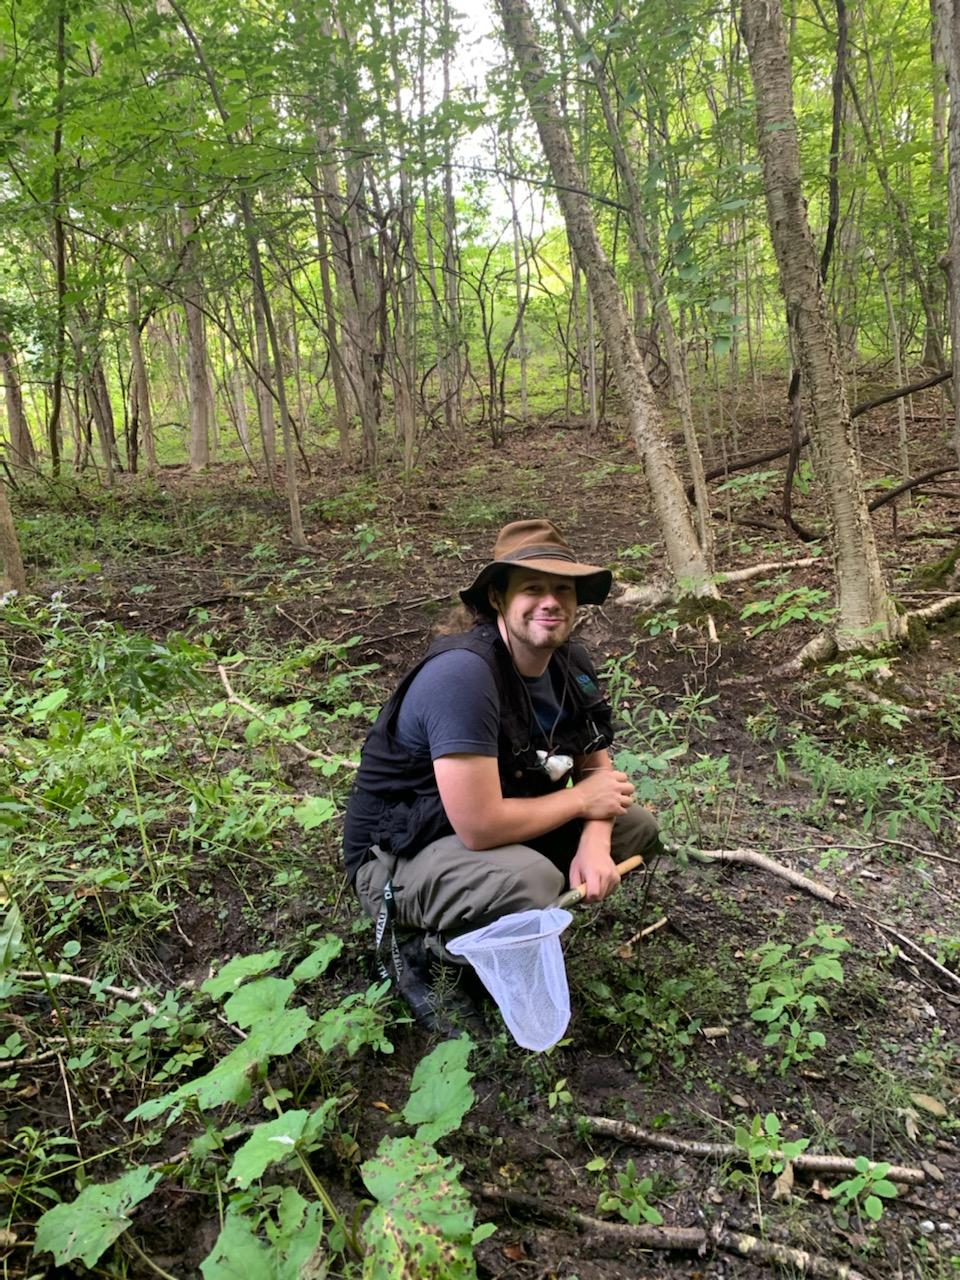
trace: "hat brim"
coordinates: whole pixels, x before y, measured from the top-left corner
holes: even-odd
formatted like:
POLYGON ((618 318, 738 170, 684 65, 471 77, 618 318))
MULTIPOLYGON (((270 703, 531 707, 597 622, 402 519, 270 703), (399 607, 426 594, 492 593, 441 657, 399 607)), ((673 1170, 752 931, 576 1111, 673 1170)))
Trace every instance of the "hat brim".
POLYGON ((578 605, 603 603, 611 590, 613 578, 612 572, 605 568, 557 558, 532 558, 522 560, 499 560, 490 562, 479 573, 473 584, 459 593, 461 600, 471 608, 483 610, 488 604, 487 587, 499 570, 524 569, 574 579, 578 605))

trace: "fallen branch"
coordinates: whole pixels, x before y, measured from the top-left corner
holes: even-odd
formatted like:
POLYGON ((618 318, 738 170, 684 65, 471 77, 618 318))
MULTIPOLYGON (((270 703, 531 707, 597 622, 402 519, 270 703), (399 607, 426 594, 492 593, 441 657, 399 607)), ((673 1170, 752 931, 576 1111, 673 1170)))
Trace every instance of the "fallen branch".
POLYGON ((895 499, 902 494, 942 475, 958 470, 957 464, 942 466, 907 480, 898 486, 885 492, 868 503, 868 510, 872 512, 895 499))
POLYGON ((522 1209, 539 1218, 553 1221, 580 1231, 586 1231, 614 1237, 638 1247, 671 1250, 700 1251, 708 1242, 706 1232, 700 1228, 691 1228, 639 1225, 634 1226, 607 1222, 532 1195, 514 1191, 486 1183, 479 1189, 483 1199, 503 1201, 503 1205, 522 1209))
POLYGON ((712 863, 731 863, 752 865, 778 877, 822 900, 832 903, 845 899, 842 894, 752 849, 739 848, 730 850, 691 850, 688 855, 697 862, 712 863))
MULTIPOLYGON (((238 697, 233 688, 225 668, 222 664, 217 664, 217 671, 227 695, 228 705, 235 705, 255 719, 275 730, 276 726, 265 716, 253 706, 238 697)), ((305 758, 316 759, 329 763, 336 762, 344 767, 359 768, 355 762, 312 749, 293 739, 284 739, 305 758)))
POLYGON ((662 916, 658 920, 635 933, 617 950, 618 957, 625 959, 630 958, 634 944, 664 927, 668 922, 668 916, 662 916))
POLYGON ((723 1251, 793 1269, 803 1274, 830 1280, 863 1280, 862 1275, 846 1264, 812 1254, 805 1250, 762 1240, 744 1233, 729 1230, 719 1224, 708 1234, 704 1229, 630 1224, 605 1221, 530 1195, 485 1184, 479 1191, 483 1199, 502 1202, 505 1206, 521 1209, 540 1219, 554 1222, 629 1247, 703 1253, 711 1244, 723 1251))
POLYGON ((797 568, 809 567, 821 562, 819 557, 803 557, 797 559, 763 563, 741 569, 722 572, 716 575, 716 580, 720 583, 744 582, 769 572, 777 572, 797 568))
POLYGON ((925 622, 935 620, 954 612, 960 609, 960 595, 948 595, 936 601, 931 604, 909 612, 906 616, 908 620, 917 619, 925 622))
POLYGON ((933 387, 951 378, 953 370, 941 372, 927 379, 894 390, 876 398, 856 405, 850 412, 850 418, 854 419, 873 409, 895 400, 925 389, 933 387))
POLYGON ((960 976, 944 966, 931 955, 916 943, 889 925, 865 914, 865 918, 881 931, 894 938, 938 973, 956 986, 960 987, 960 976))
MULTIPOLYGON (((745 1162, 745 1153, 733 1144, 681 1139, 659 1132, 648 1131, 632 1123, 603 1117, 586 1116, 578 1118, 577 1123, 585 1125, 592 1133, 675 1153, 745 1162)), ((797 1171, 854 1176, 858 1171, 855 1159, 849 1157, 803 1152, 790 1162, 797 1171)), ((920 1168, 891 1165, 885 1176, 894 1182, 912 1186, 926 1182, 926 1173, 920 1168)), ((783 1158, 780 1152, 773 1152, 773 1159, 783 1158)), ((878 1165, 885 1162, 871 1162, 870 1169, 878 1165)))
POLYGON ((711 1237, 719 1249, 745 1257, 789 1268, 804 1274, 829 1280, 864 1280, 862 1274, 845 1263, 812 1254, 805 1250, 760 1239, 750 1235, 719 1227, 711 1232, 711 1237))
POLYGON ((18 970, 14 976, 24 979, 46 980, 56 984, 74 984, 83 986, 89 989, 95 987, 101 991, 132 1002, 141 1004, 151 1017, 157 1013, 157 1006, 145 998, 139 988, 124 989, 79 975, 57 973, 49 972, 45 974, 38 971, 18 970))

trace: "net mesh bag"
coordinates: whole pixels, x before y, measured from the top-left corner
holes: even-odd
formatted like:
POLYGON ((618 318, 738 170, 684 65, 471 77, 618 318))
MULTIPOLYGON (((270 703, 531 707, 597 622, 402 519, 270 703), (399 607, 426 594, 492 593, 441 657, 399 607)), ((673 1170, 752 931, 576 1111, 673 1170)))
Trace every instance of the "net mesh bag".
POLYGON ((542 1051, 557 1043, 566 1028, 570 1015, 569 991, 559 936, 572 920, 571 913, 558 907, 509 914, 485 927, 448 941, 447 949, 470 963, 496 1003, 508 1029, 518 1044, 531 1050, 542 1051))

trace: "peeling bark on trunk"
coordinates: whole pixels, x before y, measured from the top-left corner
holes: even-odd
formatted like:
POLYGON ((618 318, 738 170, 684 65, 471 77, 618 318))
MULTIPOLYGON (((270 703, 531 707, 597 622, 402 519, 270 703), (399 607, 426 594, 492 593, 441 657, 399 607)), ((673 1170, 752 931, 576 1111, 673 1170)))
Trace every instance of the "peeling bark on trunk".
MULTIPOLYGON (((627 191, 630 224, 634 244, 643 264, 664 343, 672 390, 681 422, 696 503, 698 536, 706 558, 712 563, 714 540, 702 456, 696 432, 685 355, 674 325, 665 285, 656 260, 651 250, 639 182, 620 130, 613 107, 603 66, 596 54, 589 50, 589 65, 598 93, 613 155, 627 191)), ((556 0, 560 12, 579 44, 588 48, 585 36, 575 16, 563 0, 556 0)))
POLYGON ((839 611, 836 640, 841 649, 870 648, 900 638, 903 628, 885 585, 863 488, 851 419, 842 382, 832 321, 828 314, 817 256, 801 188, 799 152, 785 29, 779 0, 742 0, 742 21, 756 97, 758 140, 763 166, 769 224, 789 320, 795 328, 802 379, 810 404, 810 436, 818 461, 818 476, 826 487, 831 519, 839 611))
POLYGON ((503 20, 505 38, 519 65, 522 84, 536 122, 543 148, 552 172, 569 239, 585 274, 617 381, 630 427, 645 469, 658 524, 663 537, 669 566, 681 589, 695 595, 715 598, 718 594, 710 567, 698 542, 682 486, 664 431, 663 424, 643 363, 624 299, 598 237, 589 198, 582 190, 577 162, 555 100, 548 86, 549 82, 526 0, 496 0, 503 20))

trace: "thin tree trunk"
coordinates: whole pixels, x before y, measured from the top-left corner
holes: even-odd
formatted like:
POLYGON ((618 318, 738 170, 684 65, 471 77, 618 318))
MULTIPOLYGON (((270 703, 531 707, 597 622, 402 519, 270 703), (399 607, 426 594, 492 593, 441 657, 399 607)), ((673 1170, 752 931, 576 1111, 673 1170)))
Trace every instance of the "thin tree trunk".
POLYGON ((57 476, 60 470, 60 445, 64 368, 66 344, 66 255, 64 226, 61 214, 61 196, 62 174, 61 168, 66 56, 66 0, 57 0, 56 119, 53 138, 53 169, 51 183, 52 226, 56 283, 56 323, 54 345, 54 370, 52 400, 48 428, 52 475, 57 476))
POLYGON ((153 427, 150 392, 142 346, 136 290, 133 275, 133 260, 128 256, 125 263, 126 273, 128 336, 132 368, 131 382, 135 395, 137 411, 137 421, 146 459, 147 474, 153 473, 157 467, 156 446, 153 427))
POLYGON ((338 330, 330 268, 330 248, 325 226, 324 195, 320 185, 319 173, 315 168, 312 182, 313 206, 324 312, 323 332, 326 340, 334 389, 335 405, 335 425, 337 430, 341 462, 346 465, 349 461, 349 432, 350 420, 348 375, 338 330))
POLYGON ((570 241, 585 273, 610 356, 633 435, 642 458, 670 569, 681 588, 695 595, 716 598, 718 594, 709 565, 697 540, 683 490, 665 435, 664 429, 622 295, 599 240, 588 197, 580 191, 579 173, 571 144, 552 93, 526 0, 497 0, 507 42, 518 62, 522 81, 553 176, 570 241))
POLYGON ((22 594, 26 589, 26 575, 16 529, 3 478, 0 475, 0 586, 4 590, 14 590, 22 594))
POLYGON ((818 462, 818 476, 826 488, 832 526, 839 609, 837 641, 840 648, 871 648, 900 637, 903 629, 885 585, 863 489, 852 424, 841 378, 833 328, 820 276, 818 256, 808 222, 800 181, 800 159, 785 30, 780 0, 743 0, 742 17, 756 99, 757 124, 770 228, 788 315, 797 335, 801 372, 812 410, 810 432, 818 462))
POLYGON ((639 182, 626 148, 612 104, 603 67, 598 57, 588 45, 578 21, 563 0, 555 1, 579 44, 588 50, 589 65, 596 86, 617 168, 626 186, 631 226, 636 247, 644 266, 663 339, 671 378, 671 385, 681 422, 696 502, 698 535, 707 563, 713 562, 713 533, 702 456, 696 432, 685 356, 674 326, 663 279, 651 250, 639 182))
POLYGON ((960 0, 937 0, 940 14, 938 26, 943 48, 950 102, 948 125, 948 220, 950 232, 946 251, 941 261, 946 272, 949 307, 953 377, 953 438, 955 451, 960 462, 960 0))
POLYGON ((182 208, 180 214, 181 231, 185 245, 182 257, 183 267, 182 293, 187 335, 186 347, 188 400, 190 427, 189 450, 189 465, 192 470, 199 470, 208 466, 210 461, 209 431, 209 390, 206 374, 206 347, 205 324, 202 306, 202 290, 196 222, 186 208, 182 208))
POLYGON ((33 467, 36 463, 36 452, 26 419, 14 350, 10 336, 0 329, 0 368, 4 378, 8 431, 10 442, 10 462, 13 467, 33 467))

